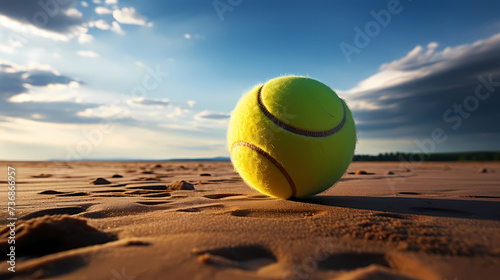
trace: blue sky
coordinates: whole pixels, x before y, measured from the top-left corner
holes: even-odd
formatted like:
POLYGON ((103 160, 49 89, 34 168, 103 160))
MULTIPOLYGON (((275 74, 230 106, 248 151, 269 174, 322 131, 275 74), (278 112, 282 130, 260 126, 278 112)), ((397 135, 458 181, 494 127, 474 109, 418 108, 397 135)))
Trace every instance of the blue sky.
POLYGON ((441 152, 479 150, 500 150, 500 130, 494 122, 499 120, 500 64, 500 3, 496 1, 338 1, 263 1, 235 0, 203 1, 43 0, 7 0, 0 2, 0 158, 7 160, 39 160, 57 158, 79 159, 86 158, 163 158, 229 156, 224 143, 228 117, 240 97, 255 85, 284 74, 304 75, 320 80, 334 89, 351 106, 358 128, 358 153, 405 151, 441 152), (352 53, 346 55, 345 45, 352 53))

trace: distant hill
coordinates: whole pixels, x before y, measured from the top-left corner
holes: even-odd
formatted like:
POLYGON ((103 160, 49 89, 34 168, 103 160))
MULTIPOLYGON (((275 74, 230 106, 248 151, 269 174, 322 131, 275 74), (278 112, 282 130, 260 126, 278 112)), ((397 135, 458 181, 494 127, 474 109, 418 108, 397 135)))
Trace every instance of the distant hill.
POLYGON ((466 152, 444 153, 423 154, 405 153, 395 152, 397 153, 383 153, 376 155, 355 155, 352 161, 422 161, 420 160, 427 161, 500 161, 500 152, 499 151, 495 152, 466 152))

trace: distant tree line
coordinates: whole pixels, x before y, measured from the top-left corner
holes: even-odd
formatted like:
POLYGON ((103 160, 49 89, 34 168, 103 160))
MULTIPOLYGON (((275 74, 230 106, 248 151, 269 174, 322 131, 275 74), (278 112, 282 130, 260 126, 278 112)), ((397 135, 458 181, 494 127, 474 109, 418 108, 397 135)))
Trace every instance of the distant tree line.
POLYGON ((355 155, 352 161, 423 161, 490 161, 500 161, 500 152, 467 152, 445 153, 420 154, 408 153, 404 153, 398 152, 394 153, 381 153, 377 155, 355 155))

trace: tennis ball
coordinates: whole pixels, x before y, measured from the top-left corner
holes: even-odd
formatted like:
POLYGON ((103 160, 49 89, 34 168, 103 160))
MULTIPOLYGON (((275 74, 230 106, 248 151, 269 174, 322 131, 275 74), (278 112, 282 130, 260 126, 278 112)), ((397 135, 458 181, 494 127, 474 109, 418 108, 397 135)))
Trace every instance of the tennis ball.
POLYGON ((227 136, 228 145, 233 166, 247 184, 264 194, 280 198, 301 198, 310 196, 326 190, 338 181, 346 170, 353 158, 356 141, 356 129, 350 110, 331 88, 320 82, 310 78, 295 76, 285 76, 273 79, 262 85, 257 86, 241 98, 231 116, 227 136))

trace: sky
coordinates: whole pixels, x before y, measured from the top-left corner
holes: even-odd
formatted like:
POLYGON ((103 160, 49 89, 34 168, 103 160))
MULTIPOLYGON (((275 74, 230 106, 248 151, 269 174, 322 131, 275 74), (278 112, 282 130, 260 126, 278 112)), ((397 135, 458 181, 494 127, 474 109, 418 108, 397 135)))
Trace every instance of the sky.
POLYGON ((421 152, 500 151, 500 109, 500 1, 420 1, 400 0, 361 1, 167 0, 126 1, 122 0, 2 0, 0 7, 0 160, 95 159, 157 159, 229 156, 226 145, 226 131, 230 114, 241 96, 257 85, 282 75, 303 75, 319 80, 331 87, 351 107, 358 131, 357 154, 375 154, 387 152, 421 152))

